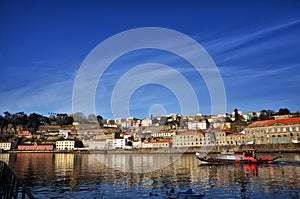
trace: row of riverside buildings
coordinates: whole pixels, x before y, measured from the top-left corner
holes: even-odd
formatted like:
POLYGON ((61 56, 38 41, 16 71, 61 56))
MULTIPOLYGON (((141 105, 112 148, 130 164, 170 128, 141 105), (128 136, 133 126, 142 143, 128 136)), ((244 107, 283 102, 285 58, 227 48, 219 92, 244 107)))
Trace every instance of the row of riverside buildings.
MULTIPOLYGON (((86 150, 101 150, 132 149, 167 148, 174 147, 178 148, 183 147, 198 147, 210 145, 223 146, 248 145, 254 145, 296 144, 300 143, 300 117, 295 117, 287 116, 283 118, 253 122, 247 125, 239 127, 239 131, 232 131, 230 127, 237 126, 238 122, 227 122, 216 116, 214 120, 211 118, 204 120, 197 116, 188 120, 192 123, 199 125, 197 128, 179 129, 168 129, 151 127, 143 129, 139 127, 139 131, 120 132, 114 127, 105 127, 106 130, 93 128, 89 125, 81 130, 77 130, 76 135, 84 144, 78 145, 77 141, 70 136, 64 136, 66 139, 57 141, 51 144, 39 144, 35 143, 18 145, 17 150, 73 150, 84 146, 86 150)), ((0 142, 0 149, 9 150, 13 147, 11 142, 0 142)), ((60 134, 68 135, 63 130, 60 134)), ((135 125, 135 123, 131 122, 130 125, 135 125)), ((147 126, 151 121, 148 120, 147 126)), ((129 121, 134 121, 133 118, 129 121)), ((121 124, 125 126, 126 123, 121 124)))
MULTIPOLYGON (((78 146, 78 141, 74 140, 58 140, 60 141, 56 141, 55 144, 39 144, 35 143, 31 144, 21 144, 17 146, 17 149, 21 151, 42 151, 61 150, 70 150, 79 149, 78 146)), ((7 151, 11 150, 12 148, 12 143, 10 142, 0 142, 0 149, 7 151)))
POLYGON ((89 149, 92 150, 119 149, 151 148, 187 147, 199 147, 209 145, 223 146, 246 145, 262 145, 273 144, 271 145, 280 144, 296 144, 300 143, 300 118, 283 118, 281 119, 276 119, 254 122, 248 125, 239 132, 232 132, 225 129, 213 129, 178 131, 174 130, 168 131, 163 131, 148 133, 148 138, 146 133, 142 134, 128 133, 121 133, 121 136, 107 139, 103 135, 100 139, 97 135, 95 139, 89 139, 89 149))

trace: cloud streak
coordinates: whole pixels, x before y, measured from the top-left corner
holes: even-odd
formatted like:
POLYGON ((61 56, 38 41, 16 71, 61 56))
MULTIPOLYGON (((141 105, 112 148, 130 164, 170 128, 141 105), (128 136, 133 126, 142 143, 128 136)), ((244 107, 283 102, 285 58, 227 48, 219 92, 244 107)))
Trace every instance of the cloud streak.
MULTIPOLYGON (((247 26, 242 29, 233 31, 232 29, 226 31, 228 32, 224 34, 224 36, 212 41, 204 41, 203 44, 208 50, 216 54, 218 60, 221 60, 221 63, 234 59, 238 59, 239 57, 243 57, 248 56, 252 53, 261 54, 261 56, 264 56, 266 50, 271 50, 274 46, 283 45, 282 40, 285 39, 284 41, 292 40, 284 36, 288 31, 295 32, 295 35, 299 33, 300 19, 296 20, 277 23, 271 23, 257 24, 247 27, 247 26), (276 38, 278 34, 281 35, 280 40, 276 38)), ((299 42, 298 40, 295 42, 299 42)))

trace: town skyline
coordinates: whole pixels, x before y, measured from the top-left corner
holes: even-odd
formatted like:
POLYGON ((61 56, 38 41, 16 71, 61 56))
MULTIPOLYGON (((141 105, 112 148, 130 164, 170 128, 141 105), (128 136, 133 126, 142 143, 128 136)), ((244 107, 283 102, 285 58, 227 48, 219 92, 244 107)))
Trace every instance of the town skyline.
MULTIPOLYGON (((128 117, 127 118, 144 119, 144 118, 165 117, 172 115, 178 115, 186 117, 193 116, 198 116, 205 117, 221 115, 234 115, 236 111, 241 115, 265 112, 270 116, 283 115, 300 116, 300 112, 299 110, 295 111, 293 111, 286 107, 282 107, 277 110, 267 109, 257 110, 247 111, 249 112, 244 112, 237 108, 229 112, 223 112, 215 114, 211 114, 207 115, 205 114, 199 113, 192 115, 185 115, 178 113, 171 113, 163 115, 151 115, 139 118, 139 117, 132 116, 128 117)), ((89 115, 85 115, 81 112, 74 113, 60 112, 61 113, 55 112, 49 112, 45 114, 37 112, 27 112, 23 111, 13 112, 6 111, 0 114, 1 117, 9 115, 10 116, 16 115, 17 116, 21 114, 22 115, 26 115, 26 117, 32 115, 38 115, 51 118, 70 117, 78 116, 81 117, 88 119, 88 118, 93 116, 96 121, 97 117, 101 117, 101 119, 105 120, 126 119, 126 118, 106 118, 104 117, 100 114, 95 114, 93 113, 89 115)))

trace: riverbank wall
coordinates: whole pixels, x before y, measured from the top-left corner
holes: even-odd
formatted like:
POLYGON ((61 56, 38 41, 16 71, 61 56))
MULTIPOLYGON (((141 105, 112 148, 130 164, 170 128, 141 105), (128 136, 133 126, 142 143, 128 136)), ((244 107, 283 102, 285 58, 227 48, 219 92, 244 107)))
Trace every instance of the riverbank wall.
POLYGON ((289 144, 274 144, 246 145, 224 146, 217 146, 195 147, 174 147, 154 149, 131 149, 121 150, 123 149, 115 150, 89 150, 85 149, 85 150, 80 149, 74 150, 44 150, 46 151, 38 150, 11 150, 6 152, 13 153, 90 153, 113 154, 135 154, 133 153, 142 154, 155 154, 155 153, 159 154, 178 153, 193 154, 197 152, 208 153, 219 153, 227 151, 240 152, 245 148, 253 148, 259 153, 300 153, 300 143, 291 143, 289 144))

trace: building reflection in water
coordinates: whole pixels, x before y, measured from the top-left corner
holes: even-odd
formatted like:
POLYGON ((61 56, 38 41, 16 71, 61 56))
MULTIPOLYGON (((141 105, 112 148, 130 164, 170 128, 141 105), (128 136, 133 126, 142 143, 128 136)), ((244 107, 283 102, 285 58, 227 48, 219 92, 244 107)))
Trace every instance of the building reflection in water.
MULTIPOLYGON (((217 192, 224 197, 230 197, 238 195, 238 197, 247 197, 253 193, 277 193, 279 190, 284 193, 299 191, 300 183, 300 166, 299 162, 270 165, 229 165, 199 166, 199 160, 193 155, 183 155, 179 157, 168 154, 134 154, 129 155, 117 154, 106 155, 102 154, 80 154, 48 153, 18 153, 16 154, 0 154, 0 160, 7 162, 17 174, 28 186, 36 187, 40 190, 42 186, 45 192, 54 192, 59 195, 56 197, 63 197, 66 192, 79 192, 83 190, 101 190, 104 185, 115 187, 120 187, 120 192, 132 189, 157 190, 169 190, 171 187, 184 189, 190 187, 196 190, 205 190, 208 196, 215 197, 217 192), (157 166, 157 170, 151 169, 157 166), (167 165, 165 168, 161 165, 167 165), (234 195, 225 195, 230 193, 234 195)), ((294 154, 293 161, 299 158, 299 154, 294 154)))
POLYGON ((171 164, 176 160, 181 157, 181 154, 90 154, 89 158, 94 159, 98 161, 98 163, 101 163, 109 167, 122 172, 133 173, 145 173, 159 170, 171 164))

